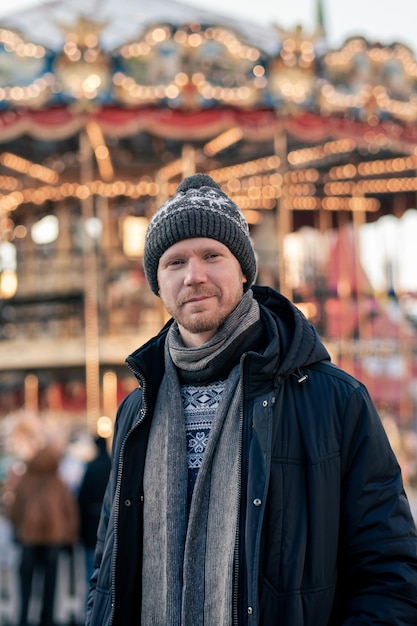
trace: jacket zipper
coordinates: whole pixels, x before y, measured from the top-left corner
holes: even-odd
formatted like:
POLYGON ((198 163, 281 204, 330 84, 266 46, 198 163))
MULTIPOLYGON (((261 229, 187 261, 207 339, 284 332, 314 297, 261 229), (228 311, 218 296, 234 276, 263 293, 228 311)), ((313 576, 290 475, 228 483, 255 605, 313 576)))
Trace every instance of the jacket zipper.
POLYGON ((110 626, 113 624, 116 602, 115 591, 116 565, 118 549, 118 522, 120 506, 120 495, 121 489, 122 473, 124 462, 124 452, 127 440, 131 434, 135 431, 144 420, 147 412, 146 391, 146 380, 138 371, 128 364, 128 366, 139 381, 142 388, 142 406, 140 410, 140 418, 125 436, 120 449, 120 454, 118 466, 118 471, 115 495, 114 504, 114 541, 111 578, 112 584, 111 611, 109 623, 110 626))
POLYGON ((240 533, 240 516, 241 506, 240 506, 242 490, 242 458, 243 434, 244 422, 243 399, 242 371, 239 384, 241 400, 240 409, 240 426, 238 446, 239 454, 238 462, 239 468, 239 475, 237 488, 238 490, 238 500, 239 504, 237 517, 236 538, 234 552, 234 566, 233 589, 233 612, 232 617, 234 626, 238 626, 239 624, 238 596, 239 586, 239 555, 240 533))
POLYGON ((240 428, 238 445, 239 455, 238 463, 240 468, 237 489, 238 487, 238 497, 239 505, 238 509, 237 526, 235 547, 234 564, 233 591, 233 601, 232 614, 233 626, 239 626, 239 607, 238 603, 239 597, 239 580, 240 558, 240 532, 241 510, 242 486, 242 472, 243 446, 246 439, 244 431, 245 426, 244 419, 244 362, 248 353, 243 353, 240 364, 240 379, 239 381, 241 401, 240 406, 240 428))

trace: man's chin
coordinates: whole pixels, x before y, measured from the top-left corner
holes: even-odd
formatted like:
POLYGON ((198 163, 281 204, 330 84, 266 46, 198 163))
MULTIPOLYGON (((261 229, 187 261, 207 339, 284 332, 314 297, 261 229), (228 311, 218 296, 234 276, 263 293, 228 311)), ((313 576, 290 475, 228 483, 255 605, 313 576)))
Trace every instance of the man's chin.
POLYGON ((218 318, 210 317, 205 316, 201 315, 199 318, 195 317, 194 319, 189 317, 183 322, 181 324, 187 331, 193 334, 197 334, 209 332, 216 331, 223 321, 218 318))

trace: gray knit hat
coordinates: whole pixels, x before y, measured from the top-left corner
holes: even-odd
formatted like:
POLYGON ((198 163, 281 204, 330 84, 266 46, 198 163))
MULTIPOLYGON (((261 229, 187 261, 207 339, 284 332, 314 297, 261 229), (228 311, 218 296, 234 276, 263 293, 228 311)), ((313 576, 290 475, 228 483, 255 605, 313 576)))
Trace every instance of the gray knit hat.
POLYGON ((196 174, 184 179, 178 186, 176 195, 163 204, 150 221, 145 239, 144 258, 144 268, 147 280, 153 292, 158 295, 157 271, 160 258, 165 251, 174 244, 185 239, 202 237, 215 239, 226 245, 239 262, 247 281, 244 286, 245 291, 254 283, 257 271, 255 254, 250 237, 248 224, 243 214, 236 204, 225 194, 214 180, 205 174, 196 174))

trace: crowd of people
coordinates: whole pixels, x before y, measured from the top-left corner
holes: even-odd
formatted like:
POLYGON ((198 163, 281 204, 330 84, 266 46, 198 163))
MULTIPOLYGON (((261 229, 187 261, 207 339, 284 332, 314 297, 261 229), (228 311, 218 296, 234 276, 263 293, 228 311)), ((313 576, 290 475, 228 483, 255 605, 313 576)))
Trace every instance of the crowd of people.
POLYGON ((56 626, 56 614, 58 569, 60 556, 65 552, 72 560, 74 548, 80 546, 84 555, 85 591, 92 572, 93 556, 101 507, 110 470, 110 459, 107 440, 98 436, 91 441, 90 458, 84 459, 78 456, 70 455, 53 441, 43 443, 26 459, 16 459, 4 483, 2 508, 3 522, 8 523, 13 544, 18 554, 17 572, 19 597, 15 626, 31 626, 30 608, 34 593, 38 595, 39 607, 39 626, 56 626))

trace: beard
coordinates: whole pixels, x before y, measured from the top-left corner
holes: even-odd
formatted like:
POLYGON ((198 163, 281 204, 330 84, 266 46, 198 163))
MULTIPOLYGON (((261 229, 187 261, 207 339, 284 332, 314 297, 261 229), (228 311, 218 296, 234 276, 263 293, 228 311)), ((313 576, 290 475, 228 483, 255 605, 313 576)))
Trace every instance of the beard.
POLYGON ((215 331, 223 324, 237 304, 241 297, 243 292, 234 294, 224 302, 221 291, 194 288, 183 292, 175 305, 167 309, 170 314, 180 326, 190 333, 197 334, 215 331), (194 311, 188 311, 188 302, 194 297, 208 297, 216 299, 217 307, 212 305, 207 308, 203 303, 200 311, 198 301, 193 305, 194 311))
POLYGON ((220 312, 212 312, 203 313, 198 316, 194 317, 187 315, 177 315, 176 320, 179 325, 192 334, 198 334, 216 330, 225 322, 229 314, 224 314, 220 312))

